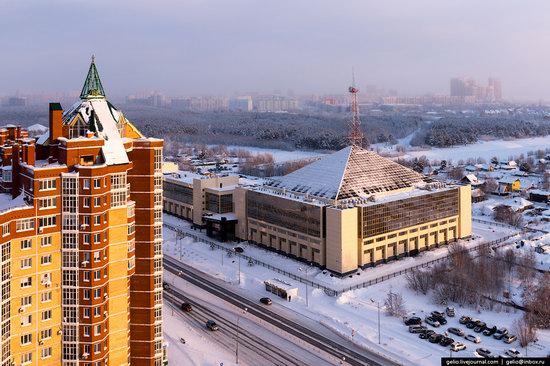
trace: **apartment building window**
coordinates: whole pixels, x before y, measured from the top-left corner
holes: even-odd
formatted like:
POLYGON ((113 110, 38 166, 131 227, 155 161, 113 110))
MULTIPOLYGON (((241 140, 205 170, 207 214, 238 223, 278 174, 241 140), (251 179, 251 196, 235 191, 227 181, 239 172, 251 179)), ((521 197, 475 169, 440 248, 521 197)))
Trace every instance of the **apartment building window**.
POLYGON ((32 295, 27 295, 29 296, 25 296, 21 297, 21 307, 26 307, 32 305, 32 295))
POLYGON ((32 322, 32 315, 28 314, 30 315, 23 315, 21 318, 21 325, 22 327, 30 325, 32 322))
POLYGON ((90 280, 90 272, 88 271, 83 271, 83 279, 85 282, 89 282, 90 280))
POLYGON ((135 222, 134 224, 133 222, 128 225, 128 235, 131 235, 135 233, 135 222))
POLYGON ((94 218, 94 225, 96 226, 101 224, 101 216, 99 215, 95 215, 94 218))
POLYGON ((12 171, 10 170, 3 170, 2 173, 2 178, 3 182, 12 182, 12 171))
POLYGON ((97 336, 101 334, 101 324, 97 324, 99 325, 95 325, 94 330, 94 335, 97 336))
POLYGON ((111 195, 111 207, 117 207, 125 205, 127 201, 127 194, 126 190, 121 192, 112 192, 111 195))
POLYGON ((83 266, 86 262, 86 264, 90 262, 90 252, 83 252, 82 254, 83 266))
POLYGON ((25 269, 33 267, 32 266, 32 258, 26 258, 21 260, 21 269, 25 269))
POLYGON ((94 236, 94 243, 97 244, 101 242, 101 234, 99 233, 95 233, 94 236))
POLYGON ((159 223, 162 222, 162 210, 160 209, 155 209, 154 212, 154 221, 155 223, 159 223))
POLYGON ((101 309, 98 305, 98 307, 94 307, 94 317, 99 317, 101 313, 101 309))
POLYGON ((97 299, 101 297, 101 289, 94 289, 94 299, 97 299))
POLYGON ((135 215, 135 205, 133 204, 128 206, 128 212, 127 216, 130 217, 134 217, 135 215))
POLYGON ((81 217, 83 217, 83 225, 88 226, 90 225, 90 217, 89 215, 85 215, 81 217))
POLYGON ((43 340, 51 338, 52 334, 52 329, 50 328, 51 329, 46 329, 41 331, 40 340, 43 340))
POLYGON ((90 298, 90 290, 88 289, 84 289, 83 293, 83 297, 85 300, 89 300, 90 298))
POLYGON ((83 189, 87 189, 86 190, 90 189, 90 179, 87 178, 82 180, 83 185, 83 189))
POLYGON ((154 239, 162 239, 162 226, 158 225, 156 226, 154 226, 154 239))
POLYGON ((33 218, 29 218, 27 219, 20 219, 16 221, 16 230, 17 232, 30 230, 34 229, 34 220, 33 218))
POLYGON ((94 189, 98 189, 101 188, 101 180, 98 178, 97 178, 93 180, 94 184, 94 189))
POLYGON ((97 251, 93 253, 94 261, 95 262, 99 262, 101 259, 101 252, 97 251))
POLYGON ((42 321, 44 321, 51 320, 52 314, 51 310, 46 310, 41 313, 41 317, 42 321))
POLYGON ((52 300, 52 292, 50 291, 46 291, 48 292, 42 292, 41 295, 41 302, 48 302, 52 300))
POLYGON ((51 236, 41 237, 41 247, 45 247, 53 245, 52 244, 52 238, 51 236))
POLYGON ((156 258, 158 259, 154 259, 154 271, 157 272, 161 272, 162 270, 162 259, 160 258, 156 258))
POLYGON ((56 180, 55 178, 53 179, 44 179, 39 181, 40 183, 39 182, 40 191, 51 190, 55 189, 56 187, 56 180))
POLYGON ((90 207, 90 197, 84 197, 83 200, 83 207, 88 208, 90 207))
POLYGON ((135 257, 131 257, 128 262, 128 269, 131 269, 135 267, 135 257))
POLYGON ((21 365, 25 365, 31 363, 32 363, 32 352, 28 352, 21 355, 21 365))
POLYGON ((21 345, 27 345, 31 343, 32 343, 32 334, 25 334, 21 336, 21 345))
POLYGON ((52 347, 45 347, 47 348, 42 348, 41 353, 41 358, 48 358, 52 356, 52 347))
POLYGON ((57 203, 57 198, 55 197, 50 197, 46 198, 40 199, 40 208, 44 209, 48 208, 52 208, 56 207, 57 203))
POLYGON ((56 216, 54 215, 50 216, 41 217, 39 220, 39 226, 40 228, 47 227, 51 227, 56 226, 56 216))
POLYGON ((101 205, 101 198, 100 196, 98 197, 94 197, 94 207, 100 207, 101 205))
POLYGON ((41 257, 41 265, 47 265, 52 263, 52 256, 50 253, 49 255, 45 255, 41 257))
POLYGON ((94 281, 97 281, 101 279, 101 270, 98 270, 94 271, 94 281))
POLYGON ((27 288, 32 286, 32 277, 28 277, 26 278, 21 280, 21 288, 27 288))
POLYGON ((94 344, 94 353, 96 354, 101 352, 101 343, 98 343, 94 344))
POLYGON ((32 248, 32 240, 30 239, 23 239, 25 240, 21 240, 20 245, 21 243, 21 250, 30 249, 32 248))
POLYGON ((8 223, 6 223, 2 225, 2 236, 6 236, 10 234, 10 224, 8 223))
POLYGON ((162 192, 158 192, 154 193, 154 205, 157 206, 162 206, 163 202, 162 196, 162 192))
POLYGON ((84 329, 84 335, 85 337, 89 337, 90 335, 90 326, 84 326, 83 331, 84 329))
POLYGON ((51 273, 43 273, 41 277, 41 283, 45 285, 51 284, 51 273))
POLYGON ((155 149, 154 152, 154 166, 155 172, 160 172, 162 169, 162 149, 155 149))
POLYGON ((83 311, 83 317, 85 318, 89 318, 90 316, 90 308, 84 308, 83 311))

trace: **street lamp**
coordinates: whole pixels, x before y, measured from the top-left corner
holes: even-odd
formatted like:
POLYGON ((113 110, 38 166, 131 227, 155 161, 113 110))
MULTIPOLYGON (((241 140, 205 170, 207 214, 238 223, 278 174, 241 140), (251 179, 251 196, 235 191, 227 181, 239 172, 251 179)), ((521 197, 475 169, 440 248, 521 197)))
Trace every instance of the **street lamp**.
MULTIPOLYGON (((234 247, 233 250, 235 254, 238 258, 238 283, 240 286, 241 282, 241 271, 240 260, 241 256, 239 254, 234 247)), ((233 262, 234 264, 234 261, 233 262)))
POLYGON ((306 278, 306 283, 305 281, 306 287, 306 307, 308 307, 308 271, 311 267, 311 263, 308 267, 305 267, 305 269, 301 267, 300 266, 299 271, 301 271, 305 272, 306 278))
MULTIPOLYGON (((380 300, 377 301, 378 315, 378 337, 379 345, 381 342, 380 323, 380 300)), ((372 298, 371 301, 373 303, 375 302, 372 298)))
POLYGON ((241 315, 242 315, 246 314, 247 310, 246 306, 241 314, 241 312, 238 313, 237 318, 236 338, 236 364, 240 363, 239 362, 238 354, 239 350, 239 322, 241 315))

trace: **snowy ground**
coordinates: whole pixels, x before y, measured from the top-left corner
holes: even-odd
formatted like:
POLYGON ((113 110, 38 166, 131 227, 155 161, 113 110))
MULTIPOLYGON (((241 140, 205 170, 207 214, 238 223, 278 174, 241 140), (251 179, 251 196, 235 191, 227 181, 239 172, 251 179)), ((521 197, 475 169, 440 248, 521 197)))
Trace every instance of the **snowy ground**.
POLYGON ((307 158, 319 156, 324 154, 322 152, 303 150, 288 151, 284 150, 276 149, 270 149, 247 146, 230 145, 226 147, 230 150, 233 149, 241 149, 249 151, 255 154, 263 154, 268 153, 273 155, 275 162, 279 163, 282 162, 307 158))
MULTIPOLYGON (((377 301, 383 302, 389 290, 400 292, 405 296, 407 310, 423 316, 433 310, 443 310, 441 306, 432 305, 430 296, 418 295, 407 289, 405 278, 401 276, 364 289, 349 291, 338 297, 329 297, 321 290, 308 288, 308 306, 306 306, 306 286, 286 278, 284 279, 299 289, 299 295, 290 302, 271 296, 275 303, 315 319, 326 327, 361 346, 384 354, 404 364, 431 365, 439 365, 441 357, 449 356, 449 349, 420 339, 415 335, 409 333, 401 320, 381 314, 381 344, 378 343, 377 301)), ((241 286, 237 284, 239 275, 238 262, 235 257, 228 258, 221 250, 210 250, 209 246, 203 243, 196 243, 188 238, 181 240, 181 258, 183 262, 225 282, 243 295, 256 300, 266 295, 263 282, 267 279, 282 278, 282 276, 258 265, 250 267, 245 262, 241 262, 241 286)), ((457 317, 444 327, 458 326, 458 318, 464 314, 470 315, 501 327, 510 327, 514 320, 521 317, 521 313, 513 311, 497 313, 493 311, 483 310, 477 312, 472 309, 457 308, 457 317)), ((304 274, 297 269, 304 265, 284 257, 272 258, 273 254, 245 244, 245 253, 254 257, 261 254, 261 260, 270 259, 270 263, 275 263, 285 269, 293 269, 299 274, 304 274)), ((488 348, 497 353, 502 353, 507 349, 513 347, 520 349, 518 344, 507 345, 502 342, 482 335, 482 343, 478 346, 461 339, 469 348, 465 351, 460 352, 454 356, 472 356, 476 347, 488 348)), ((489 240, 506 235, 511 229, 476 224, 476 234, 485 240, 489 240)), ((542 356, 550 353, 550 332, 540 332, 538 345, 529 346, 529 354, 542 356)), ((175 245, 174 233, 165 229, 165 254, 180 259, 180 247, 175 245)), ((363 280, 369 277, 367 273, 348 279, 340 280, 324 276, 318 269, 310 269, 308 277, 331 282, 345 281, 355 281, 358 276, 363 280)), ((166 215, 166 221, 183 226, 187 223, 166 215)), ((392 263, 397 266, 405 265, 408 261, 423 260, 420 258, 392 263)), ((384 267, 380 266, 372 271, 382 271, 384 267)), ((392 264, 386 264, 389 272, 392 264)), ((372 275, 378 276, 381 272, 372 275)))

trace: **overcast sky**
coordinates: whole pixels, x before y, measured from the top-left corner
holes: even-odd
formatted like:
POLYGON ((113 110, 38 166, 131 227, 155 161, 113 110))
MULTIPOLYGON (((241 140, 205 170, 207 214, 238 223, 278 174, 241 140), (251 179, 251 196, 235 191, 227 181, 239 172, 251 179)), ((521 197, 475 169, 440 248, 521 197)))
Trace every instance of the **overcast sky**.
POLYGON ((402 96, 429 92, 449 94, 449 78, 456 76, 470 76, 484 84, 489 76, 501 77, 504 97, 531 100, 550 99, 550 1, 536 0, 331 0, 160 0, 148 1, 0 0, 0 94, 23 92, 80 91, 92 54, 96 54, 96 61, 107 95, 116 96, 157 90, 167 95, 218 94, 253 91, 264 92, 293 90, 297 93, 324 93, 345 92, 354 66, 358 85, 363 88, 368 84, 397 89, 402 96))

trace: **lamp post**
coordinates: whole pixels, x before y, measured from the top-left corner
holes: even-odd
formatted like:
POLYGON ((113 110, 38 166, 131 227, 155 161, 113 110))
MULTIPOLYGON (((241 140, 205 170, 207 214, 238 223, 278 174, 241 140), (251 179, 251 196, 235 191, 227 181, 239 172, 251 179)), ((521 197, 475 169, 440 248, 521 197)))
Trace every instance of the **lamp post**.
POLYGON ((247 310, 246 306, 241 314, 241 311, 237 316, 237 321, 236 326, 237 324, 236 333, 236 364, 240 363, 239 362, 239 354, 238 356, 239 348, 239 322, 241 315, 242 315, 246 314, 247 310))
POLYGON ((308 271, 311 267, 311 265, 310 265, 304 269, 305 268, 300 267, 299 270, 305 272, 306 278, 306 283, 305 281, 306 287, 306 307, 308 307, 308 271))
MULTIPOLYGON (((381 344, 381 340, 380 325, 380 300, 377 300, 378 316, 378 343, 381 344)), ((370 299, 372 303, 376 302, 372 299, 370 299)))

